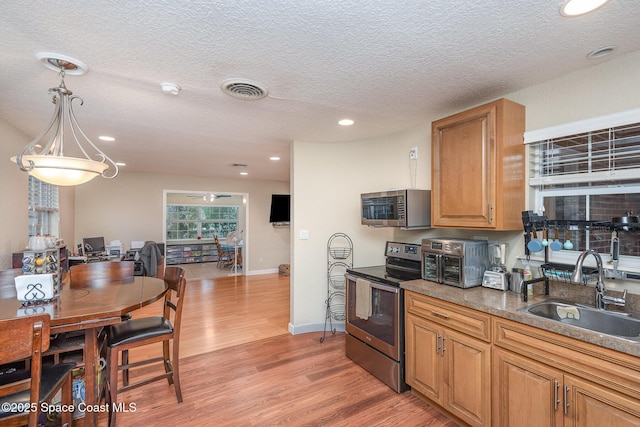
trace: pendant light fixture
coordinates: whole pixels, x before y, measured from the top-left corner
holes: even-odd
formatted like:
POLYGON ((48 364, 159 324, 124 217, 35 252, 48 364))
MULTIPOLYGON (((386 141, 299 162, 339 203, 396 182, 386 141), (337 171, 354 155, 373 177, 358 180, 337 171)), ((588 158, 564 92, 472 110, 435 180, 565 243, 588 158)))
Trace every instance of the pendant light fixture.
POLYGON ((66 87, 64 82, 65 72, 72 74, 82 74, 86 68, 80 62, 64 56, 53 54, 45 54, 51 56, 39 56, 45 67, 58 71, 61 79, 60 86, 48 90, 56 109, 46 129, 40 134, 17 155, 10 159, 22 170, 42 181, 59 186, 71 186, 85 183, 100 175, 105 178, 114 178, 118 173, 118 166, 105 154, 95 146, 80 127, 75 116, 72 104, 74 100, 79 100, 81 106, 83 102, 81 97, 76 96, 66 87), (82 153, 83 157, 69 157, 64 154, 65 148, 70 148, 69 144, 74 152, 82 153))

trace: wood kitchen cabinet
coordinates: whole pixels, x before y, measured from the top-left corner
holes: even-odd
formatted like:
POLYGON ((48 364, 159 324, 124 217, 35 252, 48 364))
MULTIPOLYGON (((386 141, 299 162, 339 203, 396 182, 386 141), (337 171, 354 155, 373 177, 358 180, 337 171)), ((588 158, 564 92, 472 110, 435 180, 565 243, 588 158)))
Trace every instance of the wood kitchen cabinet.
POLYGON ((406 382, 416 391, 435 402, 468 424, 475 426, 489 426, 491 422, 491 346, 489 341, 490 318, 481 313, 411 292, 405 291, 406 309, 405 325, 406 361, 406 382))
POLYGON ((639 377, 637 358, 604 349, 544 331, 496 318, 494 332, 493 375, 493 425, 503 427, 525 425, 591 427, 614 426, 619 427, 640 425, 640 391, 637 386, 639 377))
POLYGON ((640 404, 638 400, 573 376, 564 375, 564 384, 567 389, 569 401, 574 406, 569 408, 564 425, 576 427, 600 427, 604 426, 631 427, 640 425, 640 404))
POLYGON ((432 122, 432 191, 431 212, 432 226, 474 229, 505 230, 518 230, 522 228, 521 214, 525 205, 525 149, 523 141, 525 126, 525 107, 506 99, 502 99, 432 122))
POLYGON ((497 399, 495 422, 495 426, 524 426, 529 425, 554 427, 563 425, 562 395, 562 372, 531 360, 497 348, 494 352, 494 361, 495 371, 493 382, 496 390, 494 399, 497 399))

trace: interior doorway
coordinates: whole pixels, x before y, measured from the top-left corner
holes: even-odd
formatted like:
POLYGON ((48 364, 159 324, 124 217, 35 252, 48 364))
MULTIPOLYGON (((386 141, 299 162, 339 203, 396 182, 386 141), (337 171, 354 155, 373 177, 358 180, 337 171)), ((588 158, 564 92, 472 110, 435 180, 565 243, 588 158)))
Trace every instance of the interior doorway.
POLYGON ((189 278, 228 275, 244 275, 249 269, 248 244, 249 240, 248 217, 248 193, 195 190, 163 190, 163 230, 166 265, 183 265, 187 271, 189 278), (216 237, 221 248, 216 247, 216 237), (222 249, 222 255, 218 249, 222 249))

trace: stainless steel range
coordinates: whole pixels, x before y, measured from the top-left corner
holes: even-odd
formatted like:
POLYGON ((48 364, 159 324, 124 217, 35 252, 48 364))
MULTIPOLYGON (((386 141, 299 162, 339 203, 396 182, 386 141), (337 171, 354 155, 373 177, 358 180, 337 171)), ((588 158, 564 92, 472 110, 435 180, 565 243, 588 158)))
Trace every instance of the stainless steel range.
POLYGON ((346 355, 378 378, 397 392, 402 392, 408 389, 404 377, 405 350, 404 341, 404 292, 399 286, 401 282, 421 278, 421 244, 387 242, 385 249, 385 265, 348 269, 346 276, 347 281, 346 304, 346 355))

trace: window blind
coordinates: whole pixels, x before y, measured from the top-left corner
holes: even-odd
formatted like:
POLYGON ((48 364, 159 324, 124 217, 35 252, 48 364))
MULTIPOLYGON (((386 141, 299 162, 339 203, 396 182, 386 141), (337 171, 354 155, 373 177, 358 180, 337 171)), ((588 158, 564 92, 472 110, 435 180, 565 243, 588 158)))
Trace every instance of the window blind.
POLYGON ((54 185, 43 182, 31 176, 28 176, 28 237, 38 235, 57 235, 57 226, 59 206, 59 200, 58 187, 54 185))
POLYGON ((575 184, 608 182, 615 185, 622 185, 632 180, 636 182, 640 180, 640 120, 637 122, 578 133, 573 135, 550 138, 538 141, 529 141, 531 166, 529 183, 533 186, 563 186, 575 184))
POLYGON ((28 188, 28 204, 30 210, 51 211, 57 211, 59 208, 58 187, 54 185, 43 182, 29 175, 28 188))

